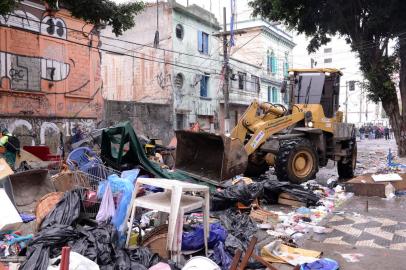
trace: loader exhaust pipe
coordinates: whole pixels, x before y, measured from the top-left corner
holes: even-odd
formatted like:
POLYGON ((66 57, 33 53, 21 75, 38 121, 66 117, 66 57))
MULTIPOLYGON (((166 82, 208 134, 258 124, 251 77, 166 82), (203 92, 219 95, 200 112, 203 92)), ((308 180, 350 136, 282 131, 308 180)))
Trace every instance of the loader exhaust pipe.
POLYGON ((248 162, 248 156, 242 144, 238 139, 234 139, 223 135, 217 135, 209 133, 199 132, 194 132, 181 130, 176 132, 177 143, 176 154, 175 168, 183 171, 193 176, 209 182, 221 185, 222 181, 227 180, 237 175, 245 172, 248 162))

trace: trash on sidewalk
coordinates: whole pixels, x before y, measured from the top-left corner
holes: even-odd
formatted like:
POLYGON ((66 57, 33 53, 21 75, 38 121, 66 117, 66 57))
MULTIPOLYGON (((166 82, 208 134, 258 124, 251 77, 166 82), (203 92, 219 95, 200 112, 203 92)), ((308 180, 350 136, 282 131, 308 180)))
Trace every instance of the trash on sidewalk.
MULTIPOLYGON (((72 249, 70 260, 83 260, 84 264, 90 261, 95 262, 89 268, 97 265, 100 269, 169 269, 175 260, 177 267, 188 269, 197 263, 197 269, 215 269, 230 270, 234 256, 240 254, 248 269, 257 269, 269 265, 275 260, 296 265, 306 262, 310 263, 319 259, 320 252, 304 250, 297 248, 300 239, 308 233, 327 233, 332 230, 326 226, 319 226, 320 221, 352 195, 345 192, 340 184, 332 180, 329 187, 322 186, 315 181, 309 181, 300 185, 272 180, 272 177, 250 178, 240 176, 227 182, 229 186, 211 193, 209 187, 186 182, 196 180, 180 173, 174 173, 147 159, 134 130, 126 124, 103 130, 102 155, 88 149, 78 148, 68 158, 70 167, 49 178, 32 186, 25 185, 34 179, 34 169, 9 178, 27 176, 20 183, 4 182, 11 192, 6 194, 14 198, 20 219, 35 213, 36 222, 31 221, 27 225, 38 224, 36 233, 30 240, 30 234, 11 233, 18 235, 19 246, 12 246, 10 256, 27 255, 26 259, 21 266, 21 270, 42 269, 59 266, 53 259, 60 257, 62 248, 68 246, 72 249), (270 243, 278 243, 277 250, 270 249, 270 261, 260 257, 262 246, 270 247, 270 243), (276 206, 281 199, 288 200, 290 206, 294 203, 295 207, 276 206), (31 212, 25 212, 21 202, 36 206, 31 212), (204 228, 208 229, 208 250, 205 249, 204 228), (16 187, 27 187, 14 195, 12 190, 16 187), (119 171, 105 165, 101 160, 117 167, 119 171), (152 177, 179 178, 180 181, 152 177), (126 239, 131 249, 122 247, 126 239), (119 151, 114 157, 110 155, 114 149, 119 151), (124 138, 118 139, 117 134, 125 134, 124 138), (30 195, 24 197, 22 191, 30 195)), ((46 169, 43 174, 49 175, 46 169)))
POLYGON ((402 177, 399 174, 395 173, 391 173, 389 174, 374 174, 371 176, 374 181, 377 182, 387 182, 398 181, 402 181, 402 177))
POLYGON ((10 167, 4 158, 0 158, 0 179, 4 179, 3 178, 8 176, 14 174, 14 172, 10 167))
POLYGON ((14 257, 19 255, 22 250, 24 250, 27 245, 27 243, 33 236, 32 234, 28 235, 21 235, 21 232, 17 231, 8 231, 10 232, 0 234, 0 257, 2 258, 11 256, 14 257))
POLYGON ((359 262, 360 260, 364 255, 361 253, 349 253, 347 254, 341 254, 341 255, 346 261, 350 263, 359 262))
POLYGON ((299 265, 306 263, 311 263, 317 261, 320 256, 321 256, 321 252, 292 247, 282 244, 282 240, 276 240, 261 248, 261 257, 266 261, 273 263, 286 263, 294 266, 299 265))
POLYGON ((44 218, 52 211, 62 198, 64 194, 63 192, 53 192, 47 194, 40 199, 35 209, 35 213, 37 226, 37 229, 39 229, 41 225, 44 218))
POLYGON ((327 258, 323 258, 316 261, 310 263, 306 263, 302 264, 300 270, 316 270, 314 269, 321 270, 338 270, 339 268, 339 264, 335 261, 331 259, 327 258))
POLYGON ((187 262, 186 263, 182 269, 183 270, 221 270, 221 268, 214 262, 208 258, 201 256, 196 256, 192 258, 187 262))
MULTIPOLYGON (((192 231, 183 232, 182 239, 182 250, 199 250, 204 248, 204 234, 203 225, 195 226, 192 231)), ((214 223, 210 225, 209 234, 208 247, 213 248, 219 241, 224 243, 227 237, 227 232, 223 226, 219 223, 214 223)))
POLYGON ((373 175, 369 174, 365 174, 354 178, 345 183, 346 191, 351 192, 358 196, 377 196, 382 198, 386 198, 389 193, 385 192, 388 185, 392 185, 396 191, 401 190, 406 190, 406 174, 400 172, 399 176, 403 179, 400 181, 380 181, 376 182, 373 178, 373 175))
POLYGON ((2 209, 0 212, 0 232, 2 232, 12 230, 18 230, 21 225, 23 221, 18 212, 15 208, 9 197, 4 189, 0 188, 0 204, 2 209))
MULTIPOLYGON (((99 270, 100 268, 97 263, 94 262, 82 255, 78 253, 74 252, 70 252, 69 259, 69 270, 99 270)), ((59 270, 60 266, 61 256, 57 256, 59 257, 54 258, 49 261, 49 265, 47 269, 48 270, 59 270)))

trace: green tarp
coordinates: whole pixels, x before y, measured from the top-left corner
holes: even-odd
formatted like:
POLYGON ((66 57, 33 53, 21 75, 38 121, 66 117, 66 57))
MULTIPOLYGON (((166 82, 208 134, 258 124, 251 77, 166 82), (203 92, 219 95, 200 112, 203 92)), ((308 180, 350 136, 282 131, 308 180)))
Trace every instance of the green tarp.
POLYGON ((162 169, 158 163, 153 162, 148 159, 141 144, 138 139, 134 130, 130 123, 127 121, 103 130, 102 134, 101 155, 102 159, 107 163, 107 165, 121 171, 123 167, 131 168, 139 164, 144 169, 158 178, 162 178, 182 180, 186 180, 192 182, 198 182, 201 184, 209 185, 208 183, 202 182, 187 175, 181 171, 172 172, 166 169, 162 169))

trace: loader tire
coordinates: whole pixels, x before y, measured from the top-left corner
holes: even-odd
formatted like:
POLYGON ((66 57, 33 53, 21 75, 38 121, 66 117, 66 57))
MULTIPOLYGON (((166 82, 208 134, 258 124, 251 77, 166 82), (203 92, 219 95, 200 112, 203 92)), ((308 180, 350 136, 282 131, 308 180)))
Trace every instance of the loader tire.
POLYGON ((356 167, 357 157, 357 146, 355 141, 354 139, 354 144, 351 155, 351 160, 346 163, 341 162, 343 161, 338 161, 337 165, 337 169, 339 177, 339 179, 349 179, 354 177, 354 172, 356 167))
POLYGON ((307 139, 300 138, 300 139, 281 141, 278 153, 275 164, 275 172, 279 181, 289 181, 293 183, 299 184, 305 182, 314 178, 318 170, 318 158, 314 147, 311 142, 307 139))
POLYGON ((256 162, 253 162, 249 161, 247 167, 246 171, 245 171, 244 175, 250 177, 258 177, 262 175, 269 170, 269 166, 265 160, 264 159, 256 162))

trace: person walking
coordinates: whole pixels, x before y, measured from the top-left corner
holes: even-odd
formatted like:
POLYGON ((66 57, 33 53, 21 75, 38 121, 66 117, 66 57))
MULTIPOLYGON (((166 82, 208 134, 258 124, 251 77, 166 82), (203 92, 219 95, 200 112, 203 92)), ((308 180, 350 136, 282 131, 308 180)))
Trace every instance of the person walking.
POLYGON ((384 129, 385 140, 389 140, 390 139, 389 136, 389 128, 386 126, 384 129))
POLYGON ((361 126, 359 130, 360 134, 360 140, 363 140, 365 136, 365 127, 363 126, 361 126))
POLYGON ((11 168, 14 170, 15 163, 17 154, 19 152, 20 144, 19 140, 15 137, 5 128, 3 128, 0 133, 0 148, 2 148, 2 150, 0 156, 4 158, 11 168))
POLYGON ((374 127, 370 127, 369 135, 369 139, 375 139, 375 132, 374 127))

